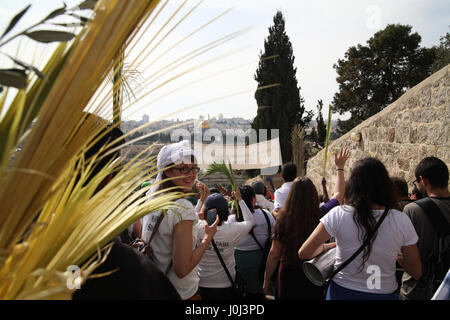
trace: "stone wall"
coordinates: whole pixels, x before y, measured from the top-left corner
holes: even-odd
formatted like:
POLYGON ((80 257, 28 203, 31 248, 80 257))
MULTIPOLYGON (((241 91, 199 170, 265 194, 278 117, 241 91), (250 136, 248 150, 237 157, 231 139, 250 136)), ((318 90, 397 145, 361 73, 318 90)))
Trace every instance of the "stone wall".
MULTIPOLYGON (((449 121, 450 117, 450 64, 409 90, 396 101, 329 145, 328 153, 329 153, 326 169, 327 188, 331 197, 336 173, 333 157, 330 153, 342 147, 349 148, 351 153, 345 171, 345 176, 348 177, 353 164, 358 160, 369 156, 378 158, 384 163, 391 176, 399 176, 405 178, 408 183, 409 191, 412 187, 412 183, 415 179, 414 170, 419 161, 427 156, 435 156, 441 159, 450 167, 450 145, 449 141, 450 131, 449 121), (360 135, 360 141, 353 141, 352 137, 360 135)), ((306 175, 312 179, 321 194, 321 181, 323 173, 324 149, 308 161, 306 175)))

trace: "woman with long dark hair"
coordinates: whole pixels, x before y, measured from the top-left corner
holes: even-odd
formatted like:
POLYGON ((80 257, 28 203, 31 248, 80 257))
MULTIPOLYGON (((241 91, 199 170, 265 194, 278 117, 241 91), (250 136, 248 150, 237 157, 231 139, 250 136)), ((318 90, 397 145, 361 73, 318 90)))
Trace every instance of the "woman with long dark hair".
MULTIPOLYGON (((269 241, 272 235, 272 230, 275 220, 270 212, 261 208, 256 205, 256 193, 252 186, 246 185, 241 190, 241 195, 243 200, 249 209, 253 216, 254 226, 236 246, 234 252, 236 263, 236 269, 239 271, 246 282, 249 299, 264 299, 265 297, 262 287, 262 275, 264 271, 266 263, 266 246, 270 245, 269 241)), ((231 215, 229 221, 236 221, 236 215, 231 215)), ((242 211, 240 204, 239 209, 242 211)), ((242 215, 239 217, 242 219, 242 215)))
POLYGON ((397 282, 395 276, 397 255, 400 251, 403 255, 403 266, 407 272, 417 278, 421 277, 421 265, 416 243, 418 238, 414 228, 408 217, 398 210, 393 209, 396 202, 393 184, 383 163, 376 158, 366 158, 357 162, 349 178, 346 199, 347 205, 336 207, 323 217, 311 236, 307 239, 298 252, 300 259, 306 260, 318 255, 327 248, 325 242, 334 236, 337 244, 335 269, 343 263, 357 251, 364 242, 369 243, 360 254, 334 277, 329 286, 326 299, 398 299, 397 282), (374 226, 386 210, 387 214, 377 231, 374 226))
MULTIPOLYGON (((314 285, 306 278, 301 267, 302 263, 298 256, 298 250, 317 226, 322 215, 332 208, 327 205, 319 209, 319 198, 317 190, 312 181, 306 177, 297 177, 293 182, 290 191, 284 204, 277 217, 271 250, 267 259, 263 288, 266 293, 270 293, 270 278, 275 271, 279 261, 280 263, 277 284, 277 298, 282 299, 323 299, 323 289, 314 285)), ((343 148, 340 152, 335 154, 335 163, 338 168, 336 182, 336 190, 333 195, 334 205, 338 205, 343 202, 345 185, 344 170, 345 163, 349 155, 349 151, 343 148)), ((334 247, 334 244, 326 244, 326 249, 334 247)))

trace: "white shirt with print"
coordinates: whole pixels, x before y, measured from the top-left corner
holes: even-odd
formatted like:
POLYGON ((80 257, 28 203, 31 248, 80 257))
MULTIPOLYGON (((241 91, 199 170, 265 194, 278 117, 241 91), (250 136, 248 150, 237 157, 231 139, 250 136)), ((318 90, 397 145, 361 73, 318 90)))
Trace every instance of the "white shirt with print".
MULTIPOLYGON (((172 210, 168 210, 166 215, 162 221, 157 232, 150 245, 152 250, 152 259, 156 265, 162 272, 167 273, 167 276, 177 290, 182 299, 187 299, 191 297, 197 292, 199 279, 197 273, 197 266, 189 274, 180 279, 176 274, 173 267, 173 234, 175 225, 182 221, 188 220, 193 221, 192 236, 192 250, 195 249, 197 241, 197 224, 199 220, 197 215, 194 210, 192 203, 185 199, 179 199, 175 201, 182 206, 172 210)), ((163 211, 159 210, 151 213, 143 218, 142 227, 142 238, 147 244, 158 218, 163 211)))
MULTIPOLYGON (((381 294, 389 294, 394 292, 397 288, 397 283, 395 275, 397 255, 403 246, 408 246, 417 243, 418 237, 412 223, 406 214, 395 209, 391 209, 384 220, 379 227, 375 240, 372 245, 371 253, 361 272, 359 272, 362 261, 363 251, 348 265, 332 279, 335 283, 345 288, 362 292, 381 294)), ((357 251, 362 244, 363 234, 360 229, 360 234, 358 239, 358 229, 353 219, 354 208, 350 206, 344 205, 336 207, 331 210, 323 217, 319 220, 324 224, 326 230, 331 236, 336 238, 337 249, 336 252, 336 260, 334 268, 337 268, 357 251)), ((373 210, 374 217, 378 221, 385 210, 373 210)))
MULTIPOLYGON (((252 214, 242 199, 239 203, 243 215, 244 221, 240 222, 232 221, 226 221, 221 225, 217 227, 217 231, 214 237, 216 245, 233 280, 235 279, 235 265, 234 250, 236 245, 242 238, 246 236, 254 224, 252 214)), ((198 286, 208 288, 224 288, 231 287, 231 283, 211 243, 210 243, 201 260, 198 266, 198 272, 200 281, 198 286)), ((202 220, 197 224, 198 232, 198 239, 202 240, 204 234, 202 220)))

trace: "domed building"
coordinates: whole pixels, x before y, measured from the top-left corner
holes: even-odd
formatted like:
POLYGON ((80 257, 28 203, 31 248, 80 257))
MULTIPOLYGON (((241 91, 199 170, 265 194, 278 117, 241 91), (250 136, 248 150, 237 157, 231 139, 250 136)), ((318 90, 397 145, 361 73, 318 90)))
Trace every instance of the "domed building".
POLYGON ((205 130, 206 129, 210 129, 210 126, 208 121, 204 120, 200 121, 197 127, 199 129, 205 130))

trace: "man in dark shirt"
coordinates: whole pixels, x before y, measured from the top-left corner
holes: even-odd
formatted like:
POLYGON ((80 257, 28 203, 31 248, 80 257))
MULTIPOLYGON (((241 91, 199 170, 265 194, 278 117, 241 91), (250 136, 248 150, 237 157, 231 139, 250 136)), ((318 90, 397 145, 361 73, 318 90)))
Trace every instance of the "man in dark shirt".
MULTIPOLYGON (((440 210, 446 221, 450 224, 450 194, 448 188, 448 184, 449 174, 447 165, 440 159, 433 157, 426 157, 416 166, 415 175, 416 179, 414 183, 422 194, 427 195, 429 200, 434 202, 440 210)), ((409 216, 414 226, 419 237, 418 246, 423 269, 422 275, 427 275, 428 258, 433 250, 435 237, 437 232, 433 225, 426 215, 421 206, 414 202, 405 206, 403 211, 409 216)), ((422 282, 416 280, 406 273, 404 273, 400 293, 400 299, 430 300, 434 292, 430 285, 425 286, 422 282)))

